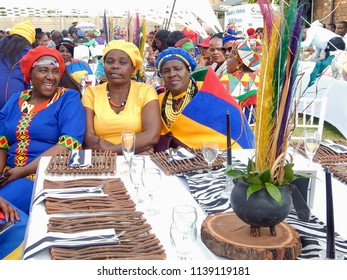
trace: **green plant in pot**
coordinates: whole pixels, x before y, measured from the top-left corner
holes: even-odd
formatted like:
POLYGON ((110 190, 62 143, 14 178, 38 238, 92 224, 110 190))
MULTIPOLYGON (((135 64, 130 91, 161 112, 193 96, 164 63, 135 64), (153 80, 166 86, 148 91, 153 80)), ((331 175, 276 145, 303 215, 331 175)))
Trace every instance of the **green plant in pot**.
POLYGON ((287 152, 290 136, 295 127, 293 109, 294 105, 294 86, 298 65, 298 59, 300 51, 301 33, 303 25, 302 20, 302 5, 298 6, 298 0, 293 0, 287 9, 282 6, 279 11, 274 12, 268 0, 258 1, 264 18, 264 37, 262 43, 262 56, 260 72, 260 81, 257 95, 255 130, 254 157, 249 161, 246 170, 238 170, 231 167, 227 169, 227 175, 232 176, 235 183, 231 196, 231 204, 236 215, 251 226, 251 235, 256 236, 260 235, 260 227, 268 225, 272 234, 275 235, 275 226, 286 218, 290 211, 292 204, 291 192, 292 188, 291 183, 296 177, 293 171, 294 164, 291 158, 288 159, 287 152), (246 217, 244 213, 240 213, 239 210, 249 210, 255 217, 246 217))

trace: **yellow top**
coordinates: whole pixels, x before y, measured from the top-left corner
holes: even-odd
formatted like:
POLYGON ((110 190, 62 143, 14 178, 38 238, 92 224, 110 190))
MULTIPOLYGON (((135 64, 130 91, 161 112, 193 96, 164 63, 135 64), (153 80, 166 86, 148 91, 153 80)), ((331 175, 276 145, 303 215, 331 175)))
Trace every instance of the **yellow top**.
POLYGON ((142 131, 142 123, 141 116, 143 107, 149 102, 153 100, 157 100, 158 96, 156 90, 151 86, 147 84, 137 82, 132 80, 130 89, 126 104, 125 105, 124 110, 117 114, 113 111, 109 103, 106 92, 106 88, 107 82, 94 87, 92 86, 87 87, 85 92, 82 98, 82 102, 85 107, 93 110, 95 114, 94 119, 94 126, 95 134, 100 137, 116 145, 121 143, 121 132, 127 130, 132 130, 138 133, 142 131))

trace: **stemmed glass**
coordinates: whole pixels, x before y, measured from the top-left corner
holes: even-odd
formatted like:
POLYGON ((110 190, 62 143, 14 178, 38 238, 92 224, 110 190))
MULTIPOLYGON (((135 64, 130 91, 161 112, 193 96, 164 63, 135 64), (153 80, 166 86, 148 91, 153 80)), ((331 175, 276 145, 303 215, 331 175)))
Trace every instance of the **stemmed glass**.
POLYGON ((134 131, 123 131, 121 132, 122 148, 122 152, 126 162, 123 164, 127 166, 126 174, 129 170, 130 166, 130 159, 133 154, 134 156, 135 150, 135 142, 136 136, 134 131))
POLYGON ((130 159, 130 177, 131 181, 134 186, 135 194, 133 198, 134 202, 136 203, 140 203, 145 202, 139 196, 139 186, 141 183, 142 172, 143 172, 145 165, 145 158, 144 156, 136 155, 132 155, 130 159))
POLYGON ((178 255, 179 259, 184 260, 188 259, 189 253, 191 250, 192 241, 193 243, 197 238, 197 228, 196 224, 197 218, 197 212, 195 207, 190 205, 178 205, 173 208, 172 214, 172 218, 173 222, 170 228, 170 240, 173 247, 178 255))
POLYGON ((213 174, 212 173, 212 165, 216 158, 217 158, 219 147, 218 148, 218 143, 214 142, 204 142, 202 146, 202 153, 204 157, 204 158, 208 164, 208 173, 206 177, 206 179, 213 180, 214 178, 213 174))
POLYGON ((155 193, 159 188, 161 180, 161 173, 159 169, 155 168, 145 168, 142 173, 142 181, 143 185, 147 192, 149 196, 149 206, 147 210, 148 215, 152 216, 158 214, 159 212, 158 210, 154 208, 153 203, 154 195, 155 193))
POLYGON ((307 156, 309 160, 308 166, 311 166, 315 154, 319 146, 320 142, 320 136, 318 132, 316 131, 305 131, 304 134, 304 139, 305 151, 307 156))

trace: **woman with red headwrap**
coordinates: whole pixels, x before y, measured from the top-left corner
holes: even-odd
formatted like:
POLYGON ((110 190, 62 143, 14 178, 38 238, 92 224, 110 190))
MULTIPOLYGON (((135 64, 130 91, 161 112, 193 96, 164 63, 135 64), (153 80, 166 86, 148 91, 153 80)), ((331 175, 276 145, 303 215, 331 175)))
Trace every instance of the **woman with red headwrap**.
POLYGON ((0 170, 3 174, 0 180, 0 196, 16 207, 28 214, 30 207, 34 176, 41 156, 51 156, 60 151, 65 151, 69 149, 80 149, 83 141, 85 130, 85 111, 81 103, 80 94, 77 90, 59 87, 65 68, 64 60, 56 49, 40 46, 29 51, 22 59, 20 65, 25 81, 31 84, 31 89, 20 92, 14 93, 0 112, 0 170))

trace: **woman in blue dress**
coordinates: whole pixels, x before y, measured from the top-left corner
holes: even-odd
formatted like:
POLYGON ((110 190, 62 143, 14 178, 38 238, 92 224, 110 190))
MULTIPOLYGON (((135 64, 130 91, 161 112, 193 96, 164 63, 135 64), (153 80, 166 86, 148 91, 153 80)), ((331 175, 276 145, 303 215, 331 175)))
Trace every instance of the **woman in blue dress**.
POLYGON ((52 156, 56 153, 74 149, 81 149, 86 127, 85 112, 80 97, 80 93, 76 90, 59 87, 61 77, 65 70, 65 64, 60 54, 56 49, 41 46, 31 50, 23 58, 20 65, 26 82, 31 83, 31 89, 15 93, 0 112, 0 171, 4 172, 4 178, 0 180, 0 195, 14 206, 28 214, 29 212, 35 174, 41 156, 52 156))

